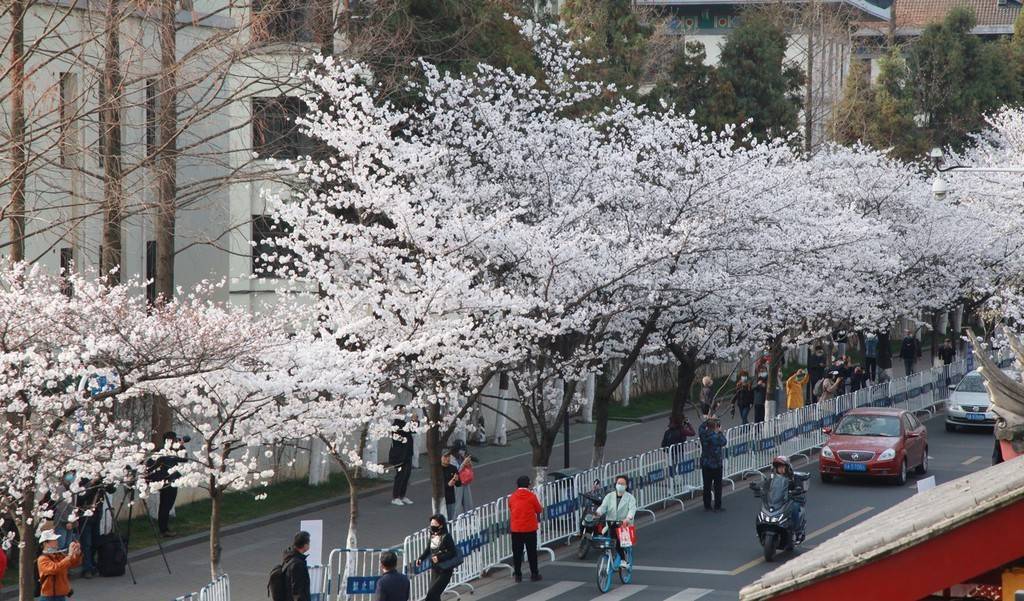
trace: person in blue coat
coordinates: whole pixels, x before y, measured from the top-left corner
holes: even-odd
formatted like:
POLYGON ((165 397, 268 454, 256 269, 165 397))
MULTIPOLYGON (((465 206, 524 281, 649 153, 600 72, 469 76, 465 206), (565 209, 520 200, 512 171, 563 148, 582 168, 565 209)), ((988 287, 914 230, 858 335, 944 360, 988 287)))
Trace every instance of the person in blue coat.
POLYGON ((702 471, 703 487, 703 500, 705 511, 724 511, 722 504, 722 485, 724 450, 727 444, 726 436, 722 433, 720 421, 717 417, 709 415, 700 426, 698 431, 702 449, 700 463, 702 471), (714 502, 712 506, 712 493, 714 502))

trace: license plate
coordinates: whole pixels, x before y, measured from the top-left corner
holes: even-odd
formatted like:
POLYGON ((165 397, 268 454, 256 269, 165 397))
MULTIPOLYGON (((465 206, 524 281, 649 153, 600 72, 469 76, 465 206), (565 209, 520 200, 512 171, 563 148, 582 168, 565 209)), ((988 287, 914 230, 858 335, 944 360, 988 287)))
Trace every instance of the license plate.
POLYGON ((844 463, 843 466, 844 471, 851 472, 867 472, 867 465, 863 463, 844 463))
POLYGON ((968 420, 975 421, 983 421, 986 419, 986 415, 983 413, 967 413, 966 415, 968 420))

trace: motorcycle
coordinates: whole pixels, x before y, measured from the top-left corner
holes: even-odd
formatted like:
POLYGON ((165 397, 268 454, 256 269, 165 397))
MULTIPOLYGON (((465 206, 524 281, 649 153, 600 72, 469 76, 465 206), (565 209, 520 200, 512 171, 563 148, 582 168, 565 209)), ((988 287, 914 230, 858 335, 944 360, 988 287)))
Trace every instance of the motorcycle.
POLYGON ((805 520, 801 510, 799 523, 794 523, 795 505, 804 506, 806 491, 804 484, 809 480, 809 474, 805 472, 795 472, 792 482, 781 476, 773 476, 767 479, 768 485, 761 483, 752 483, 751 487, 755 496, 762 499, 762 504, 757 516, 756 523, 757 534, 763 549, 765 561, 771 562, 778 550, 791 551, 805 539, 805 520), (780 485, 772 486, 772 481, 775 477, 787 481, 785 488, 780 485))
POLYGON ((600 536, 604 530, 604 520, 596 511, 603 499, 597 497, 590 493, 581 493, 581 516, 579 534, 579 541, 576 554, 579 559, 585 559, 592 548, 601 548, 593 542, 594 536, 600 536))

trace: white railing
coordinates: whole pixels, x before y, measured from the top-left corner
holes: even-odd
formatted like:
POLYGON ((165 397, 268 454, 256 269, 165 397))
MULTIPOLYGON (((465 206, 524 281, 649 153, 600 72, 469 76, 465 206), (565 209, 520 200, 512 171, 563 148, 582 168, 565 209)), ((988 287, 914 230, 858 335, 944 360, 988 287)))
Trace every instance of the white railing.
MULTIPOLYGON (((768 421, 732 427, 725 432, 728 441, 724 459, 724 476, 732 481, 768 467, 777 455, 805 456, 825 443, 824 427, 833 425, 848 410, 862 406, 894 406, 917 412, 929 412, 948 397, 947 380, 956 383, 965 372, 965 363, 961 361, 948 366, 932 369, 869 387, 822 402, 781 413, 768 421)), ((623 473, 631 478, 631 491, 644 511, 671 502, 681 502, 680 497, 691 495, 702 488, 699 441, 695 439, 667 448, 660 448, 584 470, 573 477, 541 485, 535 490, 545 509, 537 541, 545 549, 561 541, 568 541, 577 533, 581 494, 588 492, 603 494, 611 489, 614 477, 623 473)), ((509 567, 504 562, 512 557, 507 497, 503 497, 461 515, 451 524, 452 533, 467 559, 454 574, 449 590, 472 587, 469 583, 495 568, 509 567)), ((368 599, 367 594, 375 588, 381 549, 334 550, 321 587, 328 601, 368 599)), ((400 565, 412 582, 411 598, 418 601, 425 596, 431 578, 428 562, 416 568, 415 561, 429 543, 429 532, 423 529, 406 537, 400 551, 400 565)))
POLYGON ((198 592, 191 593, 178 597, 173 601, 231 601, 230 585, 230 581, 227 574, 223 574, 212 582, 206 585, 198 592))

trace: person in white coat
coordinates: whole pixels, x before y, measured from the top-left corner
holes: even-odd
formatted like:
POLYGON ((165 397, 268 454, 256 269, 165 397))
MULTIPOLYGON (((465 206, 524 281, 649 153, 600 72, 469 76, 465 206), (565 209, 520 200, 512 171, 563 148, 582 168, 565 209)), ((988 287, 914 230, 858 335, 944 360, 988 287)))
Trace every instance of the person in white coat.
POLYGON ((624 550, 620 542, 618 529, 622 526, 628 526, 633 523, 637 509, 637 502, 635 498, 628 490, 629 480, 627 476, 621 475, 616 477, 615 490, 606 495, 597 510, 597 514, 604 517, 608 528, 607 534, 614 539, 617 551, 623 563, 623 567, 629 567, 624 550))

